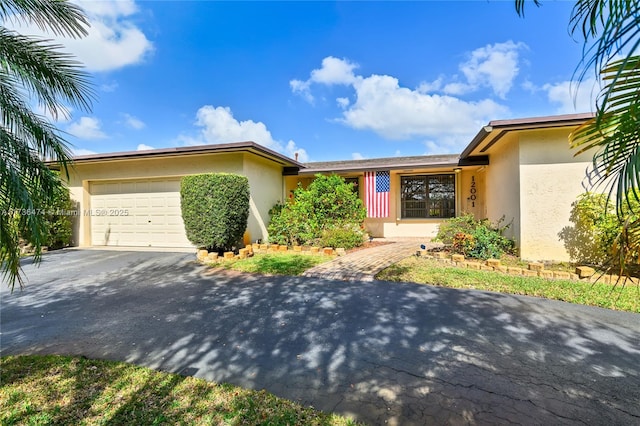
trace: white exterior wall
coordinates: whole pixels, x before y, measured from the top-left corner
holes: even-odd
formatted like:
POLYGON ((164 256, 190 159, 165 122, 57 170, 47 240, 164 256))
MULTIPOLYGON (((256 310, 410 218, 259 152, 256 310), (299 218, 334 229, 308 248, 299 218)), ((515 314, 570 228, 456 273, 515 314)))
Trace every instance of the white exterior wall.
POLYGON ((267 228, 270 220, 269 211, 276 203, 283 201, 283 184, 282 167, 257 157, 246 153, 244 157, 243 175, 248 178, 251 192, 250 207, 250 213, 247 231, 248 232, 247 239, 252 242, 258 239, 267 240, 268 236, 267 228))
POLYGON ((485 168, 485 191, 484 195, 485 203, 485 217, 495 222, 504 216, 505 220, 503 224, 511 223, 504 236, 514 239, 519 247, 521 242, 520 233, 521 226, 520 217, 520 181, 519 158, 519 149, 517 137, 510 135, 506 135, 504 140, 500 141, 490 154, 490 165, 485 168))
POLYGON ((572 225, 569 219, 572 204, 580 193, 586 192, 583 184, 593 154, 587 153, 575 158, 569 147, 568 137, 569 129, 556 129, 522 132, 520 138, 520 175, 521 233, 520 237, 521 257, 527 260, 543 260, 570 261, 569 256, 559 235, 563 228, 572 225))

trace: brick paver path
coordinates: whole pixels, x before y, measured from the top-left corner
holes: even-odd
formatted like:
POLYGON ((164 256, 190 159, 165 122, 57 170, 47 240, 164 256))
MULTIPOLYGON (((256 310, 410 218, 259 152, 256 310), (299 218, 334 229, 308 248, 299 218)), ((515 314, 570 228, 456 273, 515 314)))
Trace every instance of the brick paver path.
POLYGON ((356 251, 337 258, 335 260, 318 265, 304 272, 303 276, 348 281, 373 281, 376 274, 385 268, 415 253, 420 249, 420 244, 425 244, 428 249, 438 245, 435 243, 431 243, 426 239, 411 238, 394 240, 389 244, 374 247, 356 251))

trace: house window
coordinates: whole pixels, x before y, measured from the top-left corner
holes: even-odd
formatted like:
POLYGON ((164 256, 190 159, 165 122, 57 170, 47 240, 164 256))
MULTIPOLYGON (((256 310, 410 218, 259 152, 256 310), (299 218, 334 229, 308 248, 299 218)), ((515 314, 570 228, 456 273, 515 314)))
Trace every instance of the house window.
POLYGON ((451 174, 440 174, 436 175, 427 175, 401 176, 401 218, 449 218, 455 216, 455 175, 451 174))

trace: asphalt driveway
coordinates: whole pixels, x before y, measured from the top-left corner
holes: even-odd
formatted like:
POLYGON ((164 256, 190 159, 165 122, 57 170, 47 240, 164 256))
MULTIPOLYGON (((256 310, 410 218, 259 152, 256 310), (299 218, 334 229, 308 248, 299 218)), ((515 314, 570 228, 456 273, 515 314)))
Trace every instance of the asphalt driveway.
POLYGON ((28 282, 24 290, 10 294, 4 283, 0 292, 1 355, 32 353, 55 353, 121 360, 160 369, 260 389, 324 410, 350 415, 369 424, 640 424, 640 315, 517 296, 383 282, 351 283, 310 278, 264 277, 232 273, 212 273, 192 261, 193 254, 76 250, 46 254, 39 269, 25 264, 28 282))

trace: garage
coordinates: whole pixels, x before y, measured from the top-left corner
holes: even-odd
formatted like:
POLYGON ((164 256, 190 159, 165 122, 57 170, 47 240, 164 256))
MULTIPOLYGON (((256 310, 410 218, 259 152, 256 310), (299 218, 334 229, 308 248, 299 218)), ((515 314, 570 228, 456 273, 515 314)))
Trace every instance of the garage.
POLYGON ((102 181, 90 182, 90 209, 83 212, 85 216, 90 216, 92 245, 97 246, 165 247, 193 247, 186 237, 180 206, 180 178, 164 178, 160 179, 102 181))

